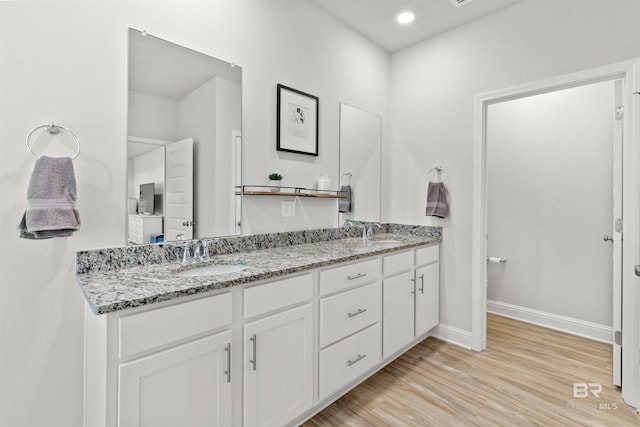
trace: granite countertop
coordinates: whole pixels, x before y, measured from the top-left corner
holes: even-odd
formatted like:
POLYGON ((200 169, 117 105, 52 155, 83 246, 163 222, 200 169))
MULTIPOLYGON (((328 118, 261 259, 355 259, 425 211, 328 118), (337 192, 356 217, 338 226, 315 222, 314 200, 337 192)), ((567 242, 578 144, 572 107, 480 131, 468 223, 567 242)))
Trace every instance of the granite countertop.
POLYGON ((379 233, 371 240, 365 241, 360 237, 351 237, 246 251, 212 255, 209 261, 183 266, 178 262, 143 263, 139 265, 114 269, 100 269, 78 272, 76 276, 79 284, 94 314, 101 314, 214 290, 221 289, 261 280, 382 254, 440 242, 441 238, 439 232, 434 235, 398 233, 379 233), (192 276, 186 277, 176 274, 186 270, 204 267, 215 264, 247 266, 241 271, 205 276, 192 276))

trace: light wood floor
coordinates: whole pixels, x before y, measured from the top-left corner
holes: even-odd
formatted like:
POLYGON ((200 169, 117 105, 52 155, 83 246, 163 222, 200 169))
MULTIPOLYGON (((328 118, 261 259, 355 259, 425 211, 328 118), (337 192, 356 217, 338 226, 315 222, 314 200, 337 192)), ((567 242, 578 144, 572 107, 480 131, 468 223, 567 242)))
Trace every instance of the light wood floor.
POLYGON ((434 338, 428 338, 304 424, 305 427, 324 426, 473 426, 640 426, 640 418, 633 409, 623 403, 618 389, 611 385, 611 346, 582 338, 493 315, 488 316, 488 349, 481 353, 466 350, 434 338), (573 398, 573 383, 601 383, 603 388, 600 398, 573 398))

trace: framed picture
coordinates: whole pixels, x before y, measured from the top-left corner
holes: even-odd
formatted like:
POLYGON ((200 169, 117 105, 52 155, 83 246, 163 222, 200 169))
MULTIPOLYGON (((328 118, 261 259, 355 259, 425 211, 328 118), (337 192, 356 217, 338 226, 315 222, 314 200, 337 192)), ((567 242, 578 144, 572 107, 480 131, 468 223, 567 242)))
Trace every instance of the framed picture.
POLYGON ((278 84, 277 87, 277 150, 297 153, 318 156, 318 136, 319 98, 315 96, 278 84))

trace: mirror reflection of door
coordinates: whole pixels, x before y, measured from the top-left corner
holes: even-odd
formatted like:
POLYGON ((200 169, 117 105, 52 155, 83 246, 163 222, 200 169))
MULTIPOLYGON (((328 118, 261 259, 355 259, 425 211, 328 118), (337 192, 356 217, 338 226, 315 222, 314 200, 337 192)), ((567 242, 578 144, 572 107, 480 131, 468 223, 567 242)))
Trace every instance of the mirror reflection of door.
POLYGON ((194 146, 192 137, 167 145, 165 149, 165 205, 164 234, 166 240, 192 239, 194 234, 193 207, 193 177, 194 173, 193 150, 194 146))

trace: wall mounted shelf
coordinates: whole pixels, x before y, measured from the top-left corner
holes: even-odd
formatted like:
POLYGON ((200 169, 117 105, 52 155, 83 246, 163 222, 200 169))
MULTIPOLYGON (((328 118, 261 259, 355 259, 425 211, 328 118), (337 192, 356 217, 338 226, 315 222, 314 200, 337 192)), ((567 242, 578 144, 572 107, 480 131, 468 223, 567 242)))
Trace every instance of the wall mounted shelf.
POLYGON ((236 195, 246 195, 251 196, 255 195, 264 196, 281 196, 304 197, 319 198, 336 199, 345 198, 347 197, 337 190, 323 190, 309 189, 301 187, 280 187, 280 191, 271 191, 272 186, 246 185, 236 187, 236 195))

